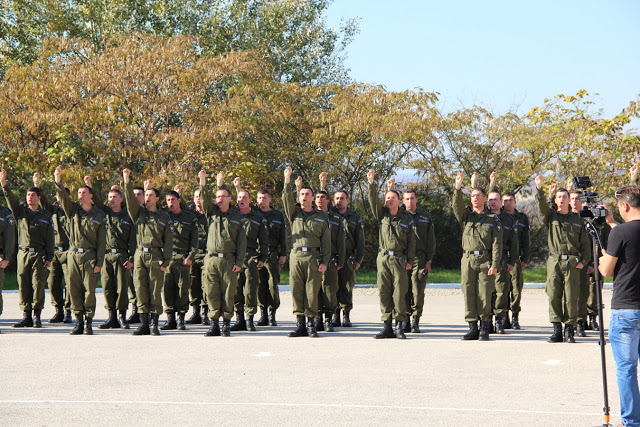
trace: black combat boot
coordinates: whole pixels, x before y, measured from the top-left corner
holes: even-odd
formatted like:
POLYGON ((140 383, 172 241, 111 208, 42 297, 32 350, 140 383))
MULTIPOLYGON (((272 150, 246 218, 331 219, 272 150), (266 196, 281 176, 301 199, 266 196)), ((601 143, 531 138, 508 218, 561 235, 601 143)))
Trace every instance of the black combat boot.
POLYGON ((178 313, 177 329, 182 331, 186 330, 185 321, 185 313, 181 312, 182 313, 178 313))
POLYGON ((330 311, 332 312, 326 312, 325 315, 324 330, 327 332, 335 332, 332 321, 332 316, 335 311, 330 311))
POLYGON ((187 324, 201 324, 202 322, 202 318, 200 314, 200 306, 196 305, 193 305, 192 310, 193 308, 193 312, 192 315, 184 322, 187 324))
POLYGON ((69 333, 72 335, 79 335, 83 334, 84 326, 84 315, 82 314, 77 314, 76 317, 76 324, 72 331, 69 333))
POLYGON ((254 315, 248 315, 248 316, 246 320, 246 325, 247 331, 256 331, 256 330, 254 322, 254 315))
POLYGON ((590 318, 589 324, 592 330, 597 331, 601 330, 597 322, 597 318, 595 313, 591 313, 593 314, 589 314, 589 320, 590 318))
MULTIPOLYGON (((306 327, 307 333, 309 337, 315 338, 319 337, 318 333, 317 333, 315 325, 317 317, 308 317, 306 327)), ((319 322, 322 323, 322 321, 319 322)))
POLYGON ((478 324, 477 321, 471 321, 473 322, 468 322, 469 326, 469 330, 464 336, 463 334, 462 340, 478 340, 479 336, 478 324))
POLYGON ((333 314, 332 318, 332 322, 334 327, 339 327, 341 326, 340 317, 340 313, 341 309, 338 307, 333 314))
POLYGON ((576 327, 576 331, 575 335, 576 335, 579 337, 586 337, 585 327, 586 323, 586 321, 585 320, 579 320, 576 327))
POLYGON ((383 328, 378 334, 374 335, 375 340, 376 339, 393 338, 395 338, 395 335, 393 329, 391 325, 391 320, 385 320, 383 328))
POLYGON ((231 328, 230 325, 230 319, 223 319, 223 324, 221 334, 226 337, 230 337, 231 334, 230 333, 231 328))
POLYGON ((267 307, 260 306, 260 316, 259 320, 254 324, 257 326, 267 326, 269 323, 267 311, 267 307))
POLYGON ((219 325, 219 319, 213 319, 210 323, 211 325, 207 332, 206 331, 205 336, 219 336, 221 335, 221 331, 219 325))
POLYGON ((508 329, 512 329, 512 324, 510 321, 509 316, 509 312, 507 311, 506 315, 503 319, 502 325, 504 330, 508 329))
POLYGON ((128 329, 131 327, 130 326, 126 320, 126 310, 119 310, 118 321, 119 319, 119 327, 123 328, 124 329, 128 329))
POLYGON ((149 323, 150 317, 148 313, 142 313, 138 315, 141 322, 140 321, 140 325, 133 333, 133 335, 150 335, 150 330, 149 323))
POLYGON ((395 338, 400 339, 406 339, 405 332, 407 323, 409 323, 406 321, 399 321, 396 326, 394 332, 394 334, 395 338))
MULTIPOLYGON (((174 312, 168 312, 167 315, 167 319, 165 323, 160 329, 163 330, 173 330, 177 329, 176 317, 176 313, 174 312)), ((153 323, 153 318, 152 321, 153 323)))
POLYGON ((136 304, 132 304, 132 311, 131 315, 127 319, 127 323, 132 324, 142 323, 141 322, 141 317, 138 312, 137 306, 136 304))
MULTIPOLYGON (((411 331, 411 325, 409 321, 404 321, 402 327, 403 325, 403 329, 402 329, 404 333, 410 333, 411 331)), ((411 314, 407 314, 407 319, 411 318, 411 314)))
POLYGON ((268 319, 269 321, 269 326, 277 326, 276 315, 276 311, 278 310, 274 308, 270 308, 269 311, 268 319))
POLYGON ((565 324, 564 337, 564 342, 570 343, 574 343, 576 342, 574 336, 574 327, 573 325, 565 324))
POLYGON ((495 329, 497 334, 505 334, 504 326, 503 325, 504 319, 499 317, 496 317, 495 324, 495 329))
POLYGON ((93 335, 92 322, 92 318, 86 317, 86 322, 84 332, 84 334, 89 335, 93 335))
POLYGON ((36 328, 42 328, 41 315, 41 309, 35 309, 34 312, 33 327, 36 328))
POLYGON ((493 319, 494 319, 493 315, 491 315, 488 321, 488 333, 491 334, 496 333, 495 324, 493 319))
POLYGON ((246 323, 244 315, 244 311, 240 310, 241 311, 236 311, 236 321, 231 327, 230 331, 246 331, 247 329, 246 323))
POLYGON ((14 328, 29 327, 33 327, 33 323, 32 312, 31 310, 25 310, 23 314, 23 320, 13 325, 14 328))
POLYGON ((515 330, 520 330, 521 328, 519 322, 519 314, 515 313, 514 313, 512 317, 512 328, 515 330))
POLYGON ((323 315, 319 314, 313 318, 314 327, 316 331, 324 331, 324 327, 323 323, 322 316, 323 315))
POLYGON ((349 315, 350 315, 350 311, 349 309, 345 309, 343 310, 342 325, 344 327, 352 327, 352 323, 351 323, 349 315))
POLYGON ((109 308, 108 313, 108 318, 104 323, 99 325, 98 327, 99 329, 120 328, 120 325, 116 317, 116 311, 109 308))
POLYGON ((59 323, 63 321, 64 319, 64 310, 62 306, 56 306, 55 309, 55 313, 53 317, 47 322, 51 323, 59 323))
POLYGON ((562 342, 563 340, 562 330, 562 326, 561 322, 553 322, 553 333, 549 338, 548 336, 547 341, 551 343, 555 343, 562 342))
POLYGON ((419 326, 419 322, 420 318, 419 316, 412 316, 411 325, 411 332, 414 333, 421 333, 419 326))
POLYGON ((296 318, 296 328, 292 331, 288 333, 289 338, 290 337, 295 337, 308 336, 307 330, 305 327, 305 319, 304 315, 297 315, 296 318))
MULTIPOLYGON (((160 334, 158 327, 159 319, 159 314, 157 313, 153 313, 150 315, 151 319, 151 323, 150 327, 151 331, 151 335, 157 336, 161 335, 160 334)), ((175 313, 174 315, 174 319, 173 320, 175 324, 175 313)))
POLYGON ((210 324, 210 320, 208 316, 208 305, 204 305, 203 307, 202 305, 202 325, 208 325, 210 324))
POLYGON ((63 318, 63 323, 68 324, 73 322, 70 310, 66 310, 65 313, 64 320, 63 318))
POLYGON ((480 321, 480 326, 478 338, 479 341, 488 341, 489 339, 489 333, 492 323, 490 320, 488 321, 480 321))

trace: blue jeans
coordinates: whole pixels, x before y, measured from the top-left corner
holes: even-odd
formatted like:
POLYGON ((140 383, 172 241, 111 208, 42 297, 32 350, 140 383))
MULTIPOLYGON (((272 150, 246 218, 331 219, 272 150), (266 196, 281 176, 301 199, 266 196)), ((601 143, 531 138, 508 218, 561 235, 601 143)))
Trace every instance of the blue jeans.
POLYGON ((637 375, 637 368, 639 360, 640 336, 640 310, 624 309, 626 310, 611 310, 611 319, 608 334, 616 366, 616 374, 620 398, 621 416, 625 426, 640 427, 640 394, 637 375))

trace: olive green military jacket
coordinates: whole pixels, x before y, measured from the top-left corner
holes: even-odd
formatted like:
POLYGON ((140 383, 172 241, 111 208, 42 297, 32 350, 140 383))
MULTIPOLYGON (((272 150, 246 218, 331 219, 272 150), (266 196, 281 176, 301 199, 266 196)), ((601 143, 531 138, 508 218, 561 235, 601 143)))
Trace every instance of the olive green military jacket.
POLYGON ((69 245, 69 221, 58 202, 51 203, 43 191, 40 203, 42 207, 51 213, 53 222, 55 241, 55 247, 58 248, 68 249, 69 245))
POLYGON ((196 217, 198 233, 198 250, 206 250, 207 242, 207 236, 209 224, 207 218, 204 214, 199 212, 196 210, 191 211, 196 217))
POLYGON ((154 211, 150 211, 146 207, 139 204, 133 192, 133 185, 125 183, 123 184, 127 209, 128 213, 135 225, 137 249, 144 250, 141 248, 154 248, 162 250, 162 258, 161 265, 168 265, 172 258, 173 246, 173 222, 167 213, 159 208, 154 211))
POLYGON ((267 226, 269 234, 269 240, 268 247, 277 251, 278 256, 287 256, 289 249, 289 240, 287 237, 287 224, 285 216, 283 212, 275 209, 272 209, 268 211, 260 211, 260 212, 267 222, 267 226))
POLYGON ((12 192, 8 184, 2 188, 8 204, 16 220, 18 228, 18 244, 19 248, 35 248, 38 252, 42 252, 46 261, 52 261, 54 254, 54 234, 51 214, 40 206, 36 211, 32 211, 26 203, 19 202, 17 198, 12 192))
POLYGON ((519 260, 519 247, 518 236, 515 227, 517 221, 513 215, 503 211, 498 215, 503 229, 503 258, 508 254, 508 259, 502 259, 512 266, 519 260))
POLYGON ((94 205, 89 211, 85 211, 78 202, 72 202, 70 197, 67 193, 64 186, 61 182, 60 184, 56 184, 56 189, 59 200, 63 210, 69 221, 69 238, 70 248, 92 249, 96 251, 96 255, 94 267, 102 267, 104 260, 106 245, 106 215, 94 205))
POLYGON ((463 229, 462 240, 462 249, 467 252, 472 251, 488 251, 491 255, 491 268, 500 269, 502 262, 503 243, 502 226, 499 217, 486 209, 480 214, 466 208, 463 201, 463 194, 462 190, 454 190, 453 205, 453 210, 456 217, 463 229))
POLYGON ((343 218, 345 225, 345 231, 346 245, 345 249, 346 257, 349 258, 353 257, 353 261, 361 264, 364 256, 365 239, 364 232, 364 225, 359 213, 351 209, 347 209, 345 213, 341 214, 335 207, 331 209, 343 218))
POLYGON ((180 213, 175 214, 168 210, 167 213, 173 221, 173 252, 183 255, 185 259, 189 259, 193 262, 198 253, 199 238, 198 223, 197 217, 194 213, 184 209, 182 209, 180 213))
POLYGON ((214 202, 206 187, 200 186, 200 197, 206 217, 208 218, 209 226, 207 240, 207 251, 211 253, 231 254, 235 254, 235 266, 242 266, 246 255, 247 246, 246 221, 242 214, 236 209, 231 208, 226 212, 222 212, 218 206, 214 202))
POLYGON ((93 201, 96 207, 105 213, 107 219, 106 226, 106 250, 114 249, 126 254, 129 261, 133 264, 136 247, 136 233, 134 224, 125 207, 115 213, 109 205, 105 205, 102 198, 94 191, 93 201))
POLYGON ((435 253, 436 245, 435 233, 431 215, 426 211, 421 209, 417 209, 414 213, 407 211, 413 217, 415 234, 416 236, 416 254, 424 254, 428 262, 431 262, 435 253))
POLYGON ((395 253, 404 253, 409 264, 413 263, 416 253, 416 236, 414 230, 415 226, 412 215, 405 210, 399 208, 397 214, 392 215, 382 201, 380 201, 378 193, 378 187, 375 183, 368 186, 369 194, 369 200, 374 217, 380 222, 379 239, 379 250, 384 251, 392 251, 395 253))
POLYGON ((253 254, 258 253, 258 261, 266 262, 269 254, 269 234, 267 226, 267 222, 263 215, 257 211, 251 209, 246 215, 241 213, 246 220, 247 248, 247 253, 253 254))
POLYGON ((329 211, 328 214, 329 229, 331 237, 332 255, 332 259, 335 259, 336 263, 336 267, 342 268, 346 261, 346 238, 345 223, 341 215, 335 212, 329 211))
POLYGON ((524 213, 515 210, 513 215, 517 221, 514 225, 514 229, 518 237, 519 249, 519 258, 520 262, 528 263, 530 256, 530 224, 528 216, 524 213))
POLYGON ((0 207, 0 262, 4 260, 11 260, 16 250, 16 236, 17 230, 15 218, 9 208, 5 207, 0 207))
POLYGON ((302 209, 294 200, 294 194, 289 185, 285 185, 283 191, 283 204, 284 212, 291 225, 292 252, 302 247, 312 248, 316 248, 320 250, 322 257, 321 263, 328 267, 331 259, 331 235, 329 230, 328 217, 327 213, 313 207, 311 211, 307 212, 302 209))
POLYGON ((575 257, 576 263, 581 263, 586 267, 591 259, 591 249, 588 237, 583 224, 583 219, 576 213, 561 214, 555 210, 550 208, 548 203, 545 198, 544 189, 539 189, 535 196, 536 202, 542 222, 548 227, 548 244, 549 252, 557 256, 565 255, 575 257))

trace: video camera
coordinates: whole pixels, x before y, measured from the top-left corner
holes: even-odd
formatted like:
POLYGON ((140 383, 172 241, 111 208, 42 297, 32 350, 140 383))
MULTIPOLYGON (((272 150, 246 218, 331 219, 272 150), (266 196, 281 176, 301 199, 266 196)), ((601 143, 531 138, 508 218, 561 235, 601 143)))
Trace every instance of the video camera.
POLYGON ((576 177, 572 178, 573 188, 580 189, 584 192, 579 197, 580 202, 588 204, 579 211, 580 216, 584 218, 592 218, 593 221, 599 224, 603 224, 607 215, 607 210, 599 205, 599 197, 597 193, 585 191, 586 189, 592 186, 589 176, 583 176, 581 177, 576 177))

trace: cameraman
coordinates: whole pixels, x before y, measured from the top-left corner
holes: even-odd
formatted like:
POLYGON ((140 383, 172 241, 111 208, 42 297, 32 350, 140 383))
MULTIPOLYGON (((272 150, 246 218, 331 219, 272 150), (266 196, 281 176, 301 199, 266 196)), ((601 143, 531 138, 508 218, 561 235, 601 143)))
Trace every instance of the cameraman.
POLYGON ((640 186, 624 186, 615 193, 619 212, 625 223, 618 225, 609 210, 606 221, 612 228, 608 241, 608 246, 600 260, 599 270, 604 277, 614 274, 614 284, 611 305, 611 316, 609 330, 609 337, 616 365, 616 372, 620 398, 621 416, 625 426, 640 426, 640 395, 637 376, 640 340, 640 186))

